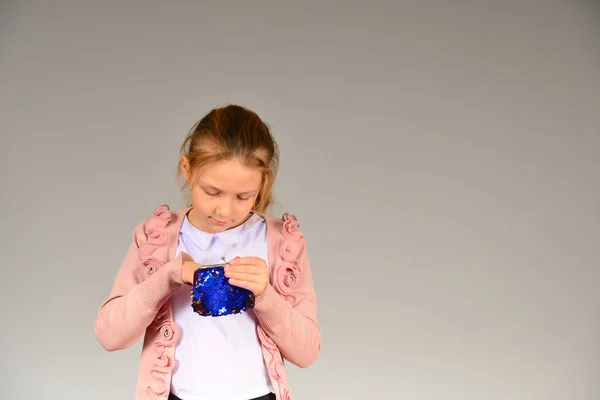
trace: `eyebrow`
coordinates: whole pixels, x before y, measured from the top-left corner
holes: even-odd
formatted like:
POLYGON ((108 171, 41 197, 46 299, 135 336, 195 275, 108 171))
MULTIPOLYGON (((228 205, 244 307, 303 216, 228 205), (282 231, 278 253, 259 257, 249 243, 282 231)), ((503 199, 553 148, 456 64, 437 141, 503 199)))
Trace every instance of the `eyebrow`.
MULTIPOLYGON (((201 184, 207 188, 212 189, 219 192, 222 192, 222 190, 211 185, 209 184, 203 183, 201 184)), ((244 192, 240 193, 237 193, 237 195, 246 195, 253 194, 257 192, 257 190, 251 190, 249 191, 244 192)))

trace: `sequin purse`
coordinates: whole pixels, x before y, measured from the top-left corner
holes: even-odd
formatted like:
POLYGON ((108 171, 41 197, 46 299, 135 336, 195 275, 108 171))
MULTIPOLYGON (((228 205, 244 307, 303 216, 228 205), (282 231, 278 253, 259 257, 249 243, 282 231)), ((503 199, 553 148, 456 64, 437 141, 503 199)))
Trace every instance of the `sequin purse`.
POLYGON ((193 285, 191 292, 192 303, 192 307, 195 312, 202 316, 211 316, 216 317, 234 314, 240 314, 254 307, 255 296, 252 292, 246 289, 229 284, 228 279, 225 275, 224 268, 227 263, 200 266, 195 271, 193 285))

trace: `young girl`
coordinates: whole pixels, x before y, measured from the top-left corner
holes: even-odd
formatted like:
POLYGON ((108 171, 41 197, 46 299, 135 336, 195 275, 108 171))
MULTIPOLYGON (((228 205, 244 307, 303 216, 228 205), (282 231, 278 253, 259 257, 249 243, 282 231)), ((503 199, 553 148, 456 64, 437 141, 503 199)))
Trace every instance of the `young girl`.
POLYGON ((290 399, 284 359, 300 367, 310 366, 320 354, 320 328, 316 318, 317 306, 305 241, 296 218, 286 213, 280 219, 264 213, 272 201, 271 191, 278 165, 277 147, 268 128, 255 113, 242 107, 233 105, 213 110, 200 120, 183 143, 178 171, 185 179, 184 188, 191 192, 191 206, 173 211, 163 204, 134 228, 132 242, 117 274, 110 294, 99 309, 95 330, 99 342, 107 351, 126 349, 143 337, 143 347, 134 399, 189 400, 209 400, 290 399), (223 273, 231 287, 248 294, 253 301, 246 309, 205 316, 192 303, 195 271, 203 265, 217 263, 227 260, 223 273))

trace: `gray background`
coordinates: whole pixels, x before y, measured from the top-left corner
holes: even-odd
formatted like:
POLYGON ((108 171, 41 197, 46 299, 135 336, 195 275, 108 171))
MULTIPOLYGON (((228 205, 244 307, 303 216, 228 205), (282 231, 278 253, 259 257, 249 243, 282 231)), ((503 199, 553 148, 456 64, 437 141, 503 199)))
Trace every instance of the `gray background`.
POLYGON ((179 146, 193 122, 214 106, 236 101, 257 111, 272 127, 283 154, 273 213, 288 211, 298 215, 307 238, 318 297, 324 349, 318 362, 306 370, 290 367, 292 399, 531 400, 600 399, 600 295, 598 288, 600 273, 600 10, 594 1, 525 1, 279 2, 123 1, 3 1, 0 10, 1 280, 2 325, 0 391, 4 399, 131 399, 133 394, 141 343, 126 351, 106 353, 93 336, 97 308, 107 295, 136 223, 163 202, 176 209, 184 204, 174 180, 179 146))

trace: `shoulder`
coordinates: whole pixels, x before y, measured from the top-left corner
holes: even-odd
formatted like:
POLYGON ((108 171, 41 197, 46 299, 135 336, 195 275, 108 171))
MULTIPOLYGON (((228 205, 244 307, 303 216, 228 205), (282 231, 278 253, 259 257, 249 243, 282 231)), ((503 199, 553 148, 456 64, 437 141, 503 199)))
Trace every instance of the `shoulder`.
POLYGON ((173 210, 166 204, 161 204, 135 225, 133 237, 138 246, 151 241, 155 244, 160 244, 165 241, 167 236, 174 230, 177 230, 181 225, 189 208, 184 208, 173 210))
POLYGON ((307 245, 304 234, 300 229, 300 222, 298 217, 289 213, 284 213, 281 217, 269 216, 263 216, 267 222, 267 241, 273 257, 282 258, 286 261, 298 261, 303 258, 307 250, 307 245))
POLYGON ((284 213, 280 218, 272 215, 262 215, 266 222, 268 230, 273 234, 282 239, 289 239, 304 240, 304 234, 300 230, 300 221, 297 216, 289 213, 284 213))
POLYGON ((272 266, 271 273, 273 288, 294 306, 300 302, 302 298, 311 294, 311 271, 309 262, 307 245, 305 239, 304 234, 300 229, 300 221, 298 217, 289 213, 284 213, 281 217, 267 216, 267 234, 269 249, 270 262, 272 266))

